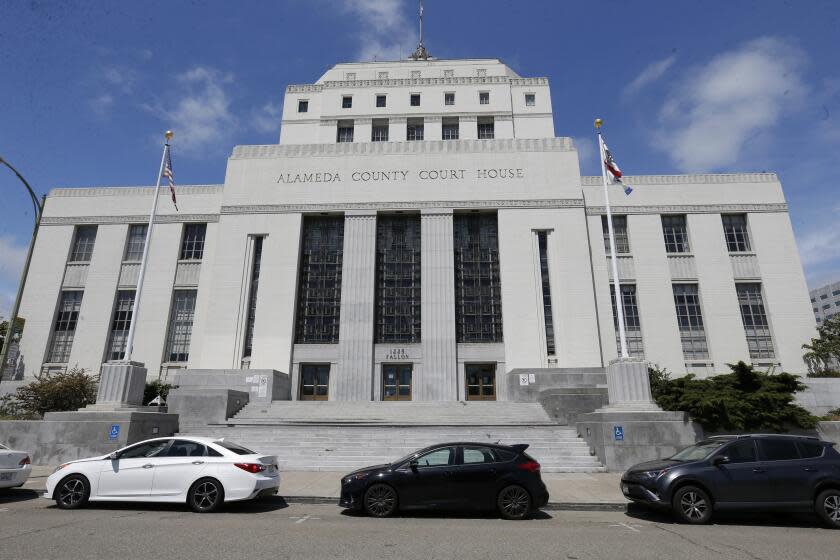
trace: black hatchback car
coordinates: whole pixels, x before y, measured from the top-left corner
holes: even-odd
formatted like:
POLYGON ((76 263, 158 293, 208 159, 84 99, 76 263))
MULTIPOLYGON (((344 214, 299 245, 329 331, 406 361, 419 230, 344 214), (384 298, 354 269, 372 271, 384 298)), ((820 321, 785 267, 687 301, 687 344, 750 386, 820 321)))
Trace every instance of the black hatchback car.
POLYGON ((525 453, 526 444, 508 446, 483 443, 458 442, 435 445, 417 451, 390 464, 369 467, 352 472, 342 478, 340 505, 347 508, 362 510, 375 517, 386 517, 400 510, 419 508, 497 510, 505 519, 523 519, 536 509, 545 505, 548 500, 548 492, 541 478, 539 463, 525 453))
POLYGON ((694 524, 709 523, 714 510, 814 511, 829 527, 840 528, 840 454, 833 448, 834 444, 810 437, 783 435, 744 435, 711 437, 681 451, 668 459, 642 463, 627 470, 621 479, 621 489, 625 496, 637 503, 671 510, 682 521, 694 524))

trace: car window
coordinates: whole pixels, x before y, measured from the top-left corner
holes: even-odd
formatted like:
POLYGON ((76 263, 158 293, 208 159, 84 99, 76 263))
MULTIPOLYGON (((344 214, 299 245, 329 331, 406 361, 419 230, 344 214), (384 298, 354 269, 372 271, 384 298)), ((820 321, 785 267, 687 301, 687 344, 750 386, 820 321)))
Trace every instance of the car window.
POLYGON ((121 453, 119 457, 120 459, 141 458, 148 458, 160 456, 160 455, 168 446, 171 440, 157 440, 155 441, 143 443, 131 448, 127 449, 121 453))
POLYGON ((501 449, 495 449, 493 450, 498 462, 506 462, 512 460, 516 457, 516 453, 512 451, 501 449))
POLYGON ((497 462, 497 460, 490 448, 482 447, 463 447, 463 464, 480 464, 497 462))
POLYGON ((823 454, 824 446, 820 444, 815 442, 805 441, 797 442, 802 458, 814 458, 821 457, 823 454))
POLYGON ((200 457, 205 456, 206 449, 204 445, 197 442, 182 440, 175 440, 163 456, 170 457, 200 457))
POLYGON ((417 458, 418 467, 427 467, 451 465, 454 463, 454 448, 449 447, 445 448, 437 449, 417 458))
POLYGON ((763 459, 768 461, 800 459, 795 442, 790 440, 776 439, 761 439, 759 443, 763 459))
POLYGON ((210 446, 207 447, 208 452, 208 456, 213 457, 224 457, 224 455, 210 446))
POLYGON ((239 455, 248 455, 255 454, 255 452, 239 445, 231 442, 225 441, 216 441, 215 444, 239 455))
POLYGON ((707 440, 688 447, 687 447, 669 458, 672 460, 687 462, 701 460, 707 457, 713 452, 718 449, 728 441, 724 440, 707 440))
POLYGON ((731 463, 744 463, 757 461, 757 456, 755 446, 752 440, 744 440, 735 442, 723 449, 721 453, 729 458, 731 463))

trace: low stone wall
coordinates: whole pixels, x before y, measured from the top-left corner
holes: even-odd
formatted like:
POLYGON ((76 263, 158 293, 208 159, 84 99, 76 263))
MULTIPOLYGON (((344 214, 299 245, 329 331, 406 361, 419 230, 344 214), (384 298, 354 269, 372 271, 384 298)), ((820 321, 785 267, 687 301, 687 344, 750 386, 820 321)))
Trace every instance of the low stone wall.
POLYGON ((550 389, 606 386, 606 376, 604 368, 553 368, 539 369, 517 368, 507 373, 505 377, 508 399, 517 402, 539 402, 541 393, 550 389))
POLYGON ((172 384, 180 389, 191 390, 232 390, 248 393, 250 402, 269 402, 273 400, 291 400, 290 380, 288 374, 273 370, 237 370, 215 369, 183 369, 174 374, 172 384))
POLYGON ((592 412, 608 404, 607 388, 593 387, 575 388, 567 388, 547 389, 539 393, 538 401, 552 419, 561 424, 574 424, 580 415, 592 412))
POLYGON ((804 391, 795 394, 795 402, 816 416, 824 416, 831 410, 840 408, 840 378, 810 378, 806 377, 801 380, 809 387, 804 391))
POLYGON ((169 413, 178 414, 180 431, 186 433, 197 428, 201 428, 211 424, 223 423, 229 418, 233 416, 249 402, 249 393, 227 389, 207 389, 179 388, 170 390, 167 401, 169 413))

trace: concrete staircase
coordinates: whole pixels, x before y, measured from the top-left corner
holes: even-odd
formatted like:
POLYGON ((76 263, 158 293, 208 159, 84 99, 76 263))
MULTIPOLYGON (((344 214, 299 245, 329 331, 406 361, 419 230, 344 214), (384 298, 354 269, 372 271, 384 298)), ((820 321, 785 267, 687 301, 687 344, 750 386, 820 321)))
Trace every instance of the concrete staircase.
POLYGON ((575 429, 554 423, 539 404, 506 402, 321 402, 274 401, 270 403, 250 403, 225 424, 181 426, 182 434, 223 437, 260 452, 278 455, 280 469, 291 471, 347 471, 371 465, 391 462, 420 448, 439 443, 461 441, 513 444, 526 443, 530 445, 527 453, 541 463, 543 472, 601 472, 605 470, 596 457, 591 456, 587 443, 578 437, 575 429))

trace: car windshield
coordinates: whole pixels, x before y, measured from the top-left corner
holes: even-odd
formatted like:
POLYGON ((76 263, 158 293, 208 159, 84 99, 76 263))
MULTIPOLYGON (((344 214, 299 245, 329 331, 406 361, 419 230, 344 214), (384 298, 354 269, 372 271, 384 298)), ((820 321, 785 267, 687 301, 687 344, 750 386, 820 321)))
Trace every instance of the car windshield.
POLYGON ((422 448, 424 449, 417 450, 391 463, 393 465, 398 465, 405 462, 414 457, 431 449, 432 448, 422 448))
POLYGON ((711 440, 707 441, 703 441, 682 450, 668 459, 684 462, 696 461, 704 459, 712 453, 728 442, 728 440, 711 440))

